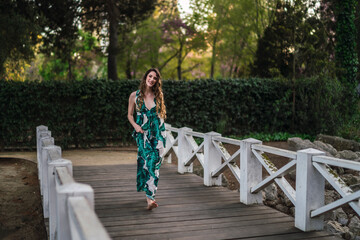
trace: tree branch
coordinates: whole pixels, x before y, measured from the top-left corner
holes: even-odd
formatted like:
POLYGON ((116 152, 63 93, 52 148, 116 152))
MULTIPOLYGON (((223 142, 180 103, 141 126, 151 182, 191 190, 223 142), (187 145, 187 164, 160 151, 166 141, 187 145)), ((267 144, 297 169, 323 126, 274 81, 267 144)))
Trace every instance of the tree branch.
POLYGON ((184 73, 192 71, 193 69, 200 65, 200 63, 198 63, 193 66, 187 69, 182 71, 181 73, 184 73))
POLYGON ((175 57, 178 55, 179 51, 176 51, 174 55, 173 55, 169 58, 159 67, 159 71, 163 70, 161 69, 164 68, 168 63, 169 62, 175 57))

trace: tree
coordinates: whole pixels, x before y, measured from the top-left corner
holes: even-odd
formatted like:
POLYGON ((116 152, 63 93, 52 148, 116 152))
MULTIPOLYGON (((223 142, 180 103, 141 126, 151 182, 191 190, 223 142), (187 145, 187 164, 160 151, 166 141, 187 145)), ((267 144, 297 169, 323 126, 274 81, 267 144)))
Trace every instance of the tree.
POLYGON ((157 1, 155 0, 138 0, 134 1, 120 0, 89 0, 85 1, 82 1, 83 14, 82 15, 82 22, 87 30, 96 31, 99 36, 108 41, 108 79, 118 79, 117 66, 117 57, 119 50, 118 44, 119 26, 123 26, 120 30, 128 30, 136 23, 146 18, 149 14, 153 12, 157 1))
POLYGON ((165 43, 162 38, 163 32, 162 27, 164 22, 173 18, 177 10, 177 0, 166 0, 157 5, 152 15, 143 21, 137 22, 131 26, 127 25, 122 25, 120 28, 119 41, 119 53, 117 58, 120 75, 120 78, 124 76, 129 79, 138 77, 151 67, 156 67, 161 71, 167 66, 170 61, 176 57, 176 55, 169 55, 168 51, 164 51, 163 47, 165 43), (121 28, 129 28, 124 30, 121 28))
POLYGON ((214 77, 216 70, 215 70, 218 60, 221 60, 220 71, 222 76, 239 77, 237 76, 247 75, 249 71, 248 66, 252 63, 256 47, 257 39, 262 36, 264 28, 272 21, 274 13, 273 6, 275 1, 259 0, 254 1, 252 0, 237 1, 219 0, 192 0, 193 17, 203 29, 207 44, 211 47, 210 70, 210 78, 214 77))
POLYGON ((160 26, 160 22, 152 17, 151 17, 137 25, 133 30, 129 32, 123 30, 119 36, 119 44, 120 44, 118 57, 120 69, 125 70, 125 76, 129 79, 135 78, 148 69, 148 68, 157 66, 159 68, 158 60, 159 62, 159 50, 163 43, 161 37, 162 34, 160 26))
POLYGON ((68 79, 72 81, 73 77, 72 67, 73 61, 72 50, 74 46, 75 42, 78 38, 78 32, 80 8, 80 1, 76 0, 70 0, 66 1, 58 0, 35 0, 37 5, 41 12, 41 15, 45 17, 46 21, 44 21, 42 25, 43 37, 43 44, 42 51, 46 53, 49 56, 53 54, 62 61, 63 64, 67 64, 68 68, 68 79))
POLYGON ((328 21, 331 16, 323 6, 319 9, 315 9, 315 1, 312 5, 308 5, 301 0, 290 2, 279 2, 273 23, 266 28, 263 37, 259 39, 252 74, 263 77, 275 77, 279 76, 291 79, 307 76, 307 77, 321 74, 330 76, 334 76, 333 47, 333 32, 331 28, 332 21, 328 21), (316 11, 311 16, 308 11, 310 7, 316 11))
POLYGON ((316 9, 315 13, 310 14, 309 9, 314 10, 316 5, 315 1, 310 3, 299 0, 292 1, 278 2, 274 21, 270 26, 266 28, 263 37, 259 39, 257 53, 252 72, 255 75, 263 77, 281 77, 291 79, 293 103, 292 106, 292 127, 294 130, 295 106, 295 79, 300 77, 320 75, 334 76, 334 64, 331 58, 332 54, 329 50, 331 50, 333 40, 327 24, 323 24, 326 17, 327 10, 322 4, 320 10, 316 9))
POLYGON ((29 0, 2 0, 0 3, 0 42, 1 46, 0 51, 0 78, 4 77, 5 68, 4 64, 8 61, 16 62, 23 59, 28 60, 33 59, 35 46, 39 41, 40 28, 39 25, 42 20, 39 16, 34 2, 29 0))
MULTIPOLYGON (((107 76, 104 73, 104 66, 103 62, 104 58, 96 38, 89 33, 80 30, 77 34, 79 36, 74 43, 70 51, 72 58, 72 80, 81 80, 85 78, 103 78, 107 76)), ((43 80, 66 80, 68 72, 68 63, 63 61, 55 56, 44 56, 43 54, 39 54, 37 57, 40 63, 39 72, 43 80)))
POLYGON ((193 1, 191 6, 192 8, 193 14, 192 18, 202 27, 207 26, 205 33, 205 38, 206 42, 210 45, 211 49, 210 75, 210 79, 214 77, 215 68, 216 60, 216 56, 218 53, 217 49, 219 40, 221 40, 221 35, 223 27, 226 22, 230 4, 230 1, 224 0, 203 0, 201 1, 193 1))
POLYGON ((181 18, 173 18, 175 19, 170 19, 163 24, 163 32, 164 32, 163 36, 165 43, 167 43, 168 49, 169 47, 176 56, 177 60, 177 75, 179 80, 182 79, 182 75, 183 71, 182 68, 182 64, 185 59, 189 53, 193 50, 200 49, 204 48, 204 40, 201 34, 194 29, 194 28, 183 22, 181 18))

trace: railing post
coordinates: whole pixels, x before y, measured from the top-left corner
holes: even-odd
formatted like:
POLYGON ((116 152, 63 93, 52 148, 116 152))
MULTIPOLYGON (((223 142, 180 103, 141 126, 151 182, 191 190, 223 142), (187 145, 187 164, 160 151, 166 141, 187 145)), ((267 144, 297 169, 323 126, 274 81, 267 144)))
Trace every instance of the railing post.
POLYGON ((55 239, 56 231, 57 217, 56 204, 56 192, 55 171, 55 167, 67 167, 71 176, 72 176, 72 162, 68 160, 61 158, 61 148, 57 146, 50 146, 48 150, 48 170, 47 174, 48 180, 48 206, 49 224, 50 240, 55 239))
POLYGON ((48 172, 48 168, 49 150, 54 149, 55 149, 60 152, 60 156, 61 155, 61 151, 60 147, 53 145, 54 143, 54 139, 49 137, 44 137, 46 138, 41 138, 41 147, 40 160, 41 164, 40 173, 41 177, 40 186, 41 192, 42 190, 43 210, 44 218, 48 218, 49 216, 49 183, 48 172))
POLYGON ((171 153, 169 154, 168 155, 164 157, 164 159, 166 162, 171 164, 172 162, 172 154, 171 153))
POLYGON ((262 166, 260 162, 256 158, 252 152, 252 144, 262 144, 262 142, 258 140, 251 138, 241 140, 240 147, 240 201, 245 204, 262 204, 262 193, 260 192, 253 194, 250 192, 252 187, 256 186, 257 184, 261 182, 262 178, 262 166))
POLYGON ((45 136, 40 138, 39 154, 38 158, 39 158, 38 166, 40 185, 41 194, 44 196, 44 195, 47 190, 47 167, 48 169, 47 162, 47 151, 46 147, 48 147, 54 145, 54 138, 53 138, 49 136, 45 136))
POLYGON ((220 133, 212 132, 207 132, 209 133, 205 133, 204 140, 204 170, 203 168, 204 174, 204 185, 206 186, 210 186, 217 185, 221 186, 222 182, 222 174, 215 178, 212 177, 212 172, 214 171, 221 166, 221 156, 219 152, 216 149, 212 141, 214 136, 221 136, 221 134, 220 133))
POLYGON ((295 226, 303 231, 319 230, 323 230, 323 214, 317 217, 311 218, 310 215, 311 211, 316 209, 324 205, 325 186, 325 182, 324 178, 316 169, 312 164, 312 157, 319 155, 324 155, 324 152, 314 149, 311 148, 297 151, 296 181, 296 194, 295 217, 295 226))
POLYGON ((185 166, 185 162, 192 152, 192 148, 190 144, 186 139, 186 133, 192 131, 192 129, 187 127, 182 127, 184 128, 180 128, 178 134, 178 172, 182 174, 186 172, 193 172, 193 164, 187 167, 185 166))
MULTIPOLYGON (((164 152, 167 153, 169 150, 171 146, 169 145, 171 145, 169 135, 168 137, 169 131, 171 134, 171 131, 167 130, 167 129, 171 127, 171 125, 166 123, 165 122, 166 136, 166 147, 164 152)), ((168 155, 164 156, 164 160, 168 163, 171 163, 172 162, 172 158, 171 154, 166 154, 168 155)))
POLYGON ((45 145, 44 142, 46 142, 47 145, 52 145, 54 144, 54 140, 55 139, 51 138, 51 131, 45 130, 41 130, 45 128, 41 128, 38 130, 37 128, 37 158, 38 172, 38 176, 40 183, 40 187, 41 195, 43 195, 43 183, 44 179, 46 181, 43 176, 43 169, 44 161, 42 157, 42 149, 45 145), (44 141, 46 140, 46 139, 50 139, 49 141, 52 143, 48 144, 49 142, 44 141))
POLYGON ((73 182, 68 184, 61 185, 58 183, 56 187, 56 194, 57 192, 56 201, 56 208, 57 214, 56 229, 58 229, 61 231, 56 231, 56 240, 65 240, 72 239, 70 222, 68 209, 67 206, 67 201, 70 196, 84 196, 88 201, 93 211, 94 209, 94 192, 90 185, 73 182))
POLYGON ((39 172, 38 176, 40 181, 41 181, 40 164, 41 164, 40 160, 41 148, 41 138, 46 136, 51 137, 51 133, 52 132, 48 131, 48 127, 44 126, 45 125, 41 125, 36 127, 36 136, 37 154, 38 172, 39 172))

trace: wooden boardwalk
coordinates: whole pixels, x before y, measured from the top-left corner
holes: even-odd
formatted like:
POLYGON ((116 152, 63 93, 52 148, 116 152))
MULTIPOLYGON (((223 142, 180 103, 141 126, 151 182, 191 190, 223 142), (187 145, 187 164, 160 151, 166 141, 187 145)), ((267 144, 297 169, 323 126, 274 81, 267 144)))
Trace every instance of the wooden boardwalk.
POLYGON ((311 232, 305 233, 295 228, 293 218, 269 207, 263 206, 247 206, 239 203, 239 193, 220 187, 204 187, 202 178, 192 174, 181 175, 176 172, 177 168, 170 164, 164 164, 161 169, 158 190, 156 197, 159 207, 151 211, 145 209, 146 203, 145 194, 136 192, 136 165, 94 166, 75 166, 73 171, 75 180, 79 182, 89 184, 95 189, 95 210, 103 224, 113 239, 241 239, 257 239, 265 240, 274 239, 278 240, 303 239, 339 239, 325 232, 311 232))

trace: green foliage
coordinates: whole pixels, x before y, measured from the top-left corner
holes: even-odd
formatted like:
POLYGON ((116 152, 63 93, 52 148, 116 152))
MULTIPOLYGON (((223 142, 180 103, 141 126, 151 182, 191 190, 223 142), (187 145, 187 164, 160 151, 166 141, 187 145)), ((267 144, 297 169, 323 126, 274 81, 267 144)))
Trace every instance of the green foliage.
MULTIPOLYGON (((77 35, 79 35, 74 44, 71 48, 72 79, 80 81, 85 78, 90 78, 90 79, 102 77, 106 77, 106 72, 104 69, 105 64, 104 62, 105 58, 101 52, 97 39, 89 33, 79 30, 77 35)), ((68 78, 69 62, 64 61, 60 59, 55 56, 44 56, 42 53, 36 56, 41 60, 41 64, 39 68, 39 73, 43 80, 47 81, 52 80, 67 80, 68 78)))
POLYGON ((336 5, 336 21, 337 19, 336 38, 337 41, 336 46, 336 60, 340 70, 337 75, 341 82, 349 89, 354 89, 356 86, 356 78, 358 62, 356 48, 356 37, 355 16, 356 8, 355 8, 359 1, 353 0, 344 0, 342 1, 338 1, 336 5))
MULTIPOLYGON (((294 0, 296 1, 278 1, 276 8, 274 21, 265 29, 263 37, 259 39, 255 60, 252 72, 253 76, 268 77, 279 77, 290 78, 309 77, 323 75, 333 78, 335 66, 332 56, 334 52, 332 35, 333 29, 331 29, 333 15, 325 15, 325 12, 317 7, 315 1, 294 0), (317 14, 309 14, 314 11, 317 14)), ((331 9, 328 6, 324 9, 331 9)))
MULTIPOLYGON (((118 80, 117 65, 117 58, 119 54, 118 39, 119 34, 118 30, 122 33, 122 37, 127 38, 127 34, 134 30, 134 26, 145 19, 154 11, 157 1, 155 0, 139 0, 135 1, 119 0, 105 0, 107 1, 99 0, 90 0, 86 1, 81 1, 81 5, 82 9, 85 13, 82 18, 82 23, 86 30, 92 32, 96 31, 98 36, 108 43, 108 47, 107 51, 108 55, 108 78, 118 80)), ((130 80, 131 76, 130 68, 131 64, 129 63, 127 67, 127 76, 130 80)))
MULTIPOLYGON (((94 143, 104 144, 109 141, 118 142, 132 142, 131 133, 132 129, 127 119, 128 100, 130 93, 138 88, 139 80, 125 80, 117 81, 97 79, 70 82, 56 81, 47 81, 39 82, 33 81, 17 82, 0 80, 0 146, 14 146, 20 143, 35 146, 35 128, 39 125, 47 125, 55 138, 57 144, 65 148, 74 145, 78 147, 87 147, 94 143)), ((292 89, 287 82, 274 79, 233 79, 182 81, 164 80, 163 87, 168 119, 165 121, 175 127, 187 126, 201 132, 218 131, 225 135, 232 135, 243 136, 252 132, 269 133, 290 132, 292 95, 292 89)), ((338 107, 338 100, 340 96, 338 83, 330 79, 304 79, 296 83, 296 111, 294 132, 314 135, 321 132, 330 134, 334 133, 341 118, 341 111, 338 107)))
POLYGON ((41 19, 36 14, 35 2, 26 0, 22 1, 2 0, 0 3, 0 46, 0 77, 3 78, 5 68, 4 63, 8 60, 16 62, 22 59, 29 60, 34 56, 33 51, 34 47, 38 41, 38 35, 40 32, 39 23, 41 19))
POLYGON ((347 121, 342 122, 341 126, 338 129, 337 135, 347 139, 352 139, 357 141, 360 142, 360 102, 359 99, 356 105, 355 110, 351 118, 347 121))
POLYGON ((286 132, 277 132, 273 133, 252 133, 242 136, 230 136, 230 138, 238 139, 240 140, 248 138, 254 138, 263 141, 285 141, 289 138, 295 137, 299 137, 303 139, 309 139, 310 141, 314 141, 316 137, 308 134, 301 134, 297 133, 293 134, 286 132))
POLYGON ((79 14, 81 14, 80 1, 75 0, 61 1, 35 0, 36 3, 41 12, 41 15, 46 19, 41 26, 42 28, 43 44, 41 48, 49 57, 53 53, 57 59, 61 59, 61 62, 68 67, 68 79, 73 80, 72 65, 72 54, 73 46, 78 38, 79 34, 78 28, 80 21, 79 14))
POLYGON ((31 146, 35 146, 35 128, 39 125, 47 125, 55 138, 57 144, 65 148, 73 144, 78 147, 88 147, 92 143, 105 143, 110 140, 114 141, 127 142, 131 139, 130 132, 131 126, 127 120, 127 104, 130 92, 136 90, 139 82, 126 80, 117 82, 99 79, 100 80, 87 80, 70 82, 50 81, 37 82, 29 81, 24 82, 4 81, 0 80, 0 143, 4 146, 13 146, 21 143, 31 146))

